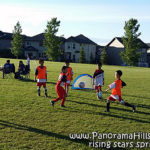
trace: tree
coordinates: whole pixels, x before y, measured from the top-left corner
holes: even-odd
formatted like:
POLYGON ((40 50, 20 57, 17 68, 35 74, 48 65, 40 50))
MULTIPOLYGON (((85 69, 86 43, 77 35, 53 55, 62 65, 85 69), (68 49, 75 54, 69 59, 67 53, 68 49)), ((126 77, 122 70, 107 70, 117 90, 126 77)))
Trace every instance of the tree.
POLYGON ((142 33, 138 33, 138 32, 140 25, 138 24, 138 20, 134 19, 131 19, 126 22, 125 21, 124 31, 125 29, 125 34, 122 38, 123 43, 124 47, 124 51, 121 52, 121 56, 123 61, 127 64, 131 66, 133 66, 137 65, 139 57, 140 57, 140 53, 139 50, 141 46, 139 42, 138 43, 138 38, 141 34, 142 33))
POLYGON ((19 22, 19 20, 15 26, 14 25, 13 36, 12 35, 13 40, 11 42, 11 47, 12 45, 11 49, 11 53, 18 58, 21 54, 22 53, 23 43, 23 39, 21 34, 22 32, 21 26, 19 22))
POLYGON ((57 18, 52 18, 50 22, 49 20, 47 23, 47 29, 46 27, 44 35, 44 39, 43 43, 46 49, 46 54, 48 58, 54 61, 57 61, 59 54, 60 56, 61 50, 60 52, 61 41, 61 37, 56 36, 57 33, 60 25, 60 21, 57 20, 57 18))
POLYGON ((94 64, 95 63, 92 52, 91 51, 90 58, 90 64, 94 64))
POLYGON ((101 54, 101 61, 103 64, 107 64, 108 54, 107 56, 106 48, 104 47, 101 54))
POLYGON ((80 56, 79 61, 81 63, 85 63, 86 62, 84 49, 84 45, 82 44, 80 52, 80 56))

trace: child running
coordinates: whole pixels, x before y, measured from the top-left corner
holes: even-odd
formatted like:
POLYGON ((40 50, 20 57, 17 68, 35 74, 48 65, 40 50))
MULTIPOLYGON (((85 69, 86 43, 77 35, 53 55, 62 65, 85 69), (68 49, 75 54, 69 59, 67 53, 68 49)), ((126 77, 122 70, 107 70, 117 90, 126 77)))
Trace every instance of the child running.
POLYGON ((102 67, 102 63, 98 63, 98 69, 95 70, 93 77, 93 85, 95 85, 95 89, 97 94, 97 99, 103 99, 102 94, 101 88, 103 84, 104 86, 104 71, 100 68, 102 67))
POLYGON ((40 91, 42 85, 45 91, 45 97, 48 97, 47 94, 46 81, 47 83, 47 70, 45 65, 44 67, 44 60, 43 59, 39 59, 39 64, 40 64, 37 68, 35 72, 35 81, 37 81, 38 91, 38 96, 40 96, 40 91))
POLYGON ((108 97, 107 102, 107 110, 104 112, 109 112, 110 106, 110 101, 114 101, 118 100, 120 104, 124 105, 125 106, 132 107, 134 113, 136 109, 136 108, 135 106, 126 102, 124 102, 121 96, 121 88, 124 86, 126 86, 126 83, 125 83, 121 80, 122 72, 123 71, 119 70, 115 72, 115 78, 116 78, 115 82, 114 82, 108 86, 110 87, 105 91, 107 92, 112 89, 112 94, 108 97))
POLYGON ((68 60, 67 62, 66 60, 65 65, 67 68, 67 74, 66 72, 67 79, 67 83, 66 81, 65 85, 66 97, 67 95, 69 90, 69 86, 71 82, 72 79, 73 81, 73 71, 71 67, 69 67, 70 64, 68 60))
POLYGON ((67 73, 67 68, 68 67, 64 66, 62 67, 62 71, 59 76, 56 86, 56 90, 58 97, 59 98, 57 98, 52 101, 50 101, 51 105, 54 106, 54 103, 57 102, 57 101, 62 99, 61 103, 61 107, 65 107, 64 103, 66 98, 66 93, 63 87, 67 80, 66 71, 67 73))

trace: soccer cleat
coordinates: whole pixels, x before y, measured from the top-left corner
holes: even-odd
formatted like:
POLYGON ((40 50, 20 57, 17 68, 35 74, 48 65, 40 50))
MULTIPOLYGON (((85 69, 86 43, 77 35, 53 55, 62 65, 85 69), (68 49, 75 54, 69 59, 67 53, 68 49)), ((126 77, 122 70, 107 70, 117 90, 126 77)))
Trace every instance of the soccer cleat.
POLYGON ((137 111, 136 110, 136 106, 134 104, 133 108, 133 112, 137 111))
POLYGON ((52 101, 50 101, 50 103, 54 108, 54 102, 52 101))
POLYGON ((40 96, 40 93, 38 93, 38 96, 40 96))
POLYGON ((106 110, 105 112, 111 112, 107 110, 106 110))
POLYGON ((61 107, 67 107, 65 105, 61 105, 61 107))

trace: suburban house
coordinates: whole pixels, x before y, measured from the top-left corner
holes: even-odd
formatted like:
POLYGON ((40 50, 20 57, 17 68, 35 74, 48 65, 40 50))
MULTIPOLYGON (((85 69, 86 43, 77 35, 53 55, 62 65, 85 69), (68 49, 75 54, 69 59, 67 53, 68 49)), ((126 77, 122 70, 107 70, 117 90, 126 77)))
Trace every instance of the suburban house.
MULTIPOLYGON (((60 61, 69 60, 73 62, 79 62, 80 52, 82 46, 83 44, 86 60, 86 62, 90 62, 90 56, 93 55, 93 59, 95 60, 97 55, 97 49, 98 45, 83 35, 82 34, 74 37, 72 36, 66 39, 62 37, 61 39, 62 43, 61 48, 62 53, 60 55, 58 59, 60 61)), ((42 33, 31 37, 24 35, 23 36, 23 50, 22 57, 27 57, 28 54, 31 58, 35 59, 42 58, 40 57, 47 59, 45 51, 46 51, 45 47, 43 46, 44 34, 45 33, 42 33)), ((3 57, 13 57, 10 50, 11 46, 12 37, 12 33, 8 33, 0 31, 0 56, 3 57)))
POLYGON ((65 59, 68 59, 72 61, 73 62, 79 62, 80 52, 82 45, 84 48, 85 55, 86 61, 86 62, 90 62, 90 57, 92 54, 95 61, 96 53, 97 44, 86 37, 84 35, 80 34, 80 35, 74 37, 72 36, 65 40, 64 45, 64 55, 65 59))
MULTIPOLYGON (((9 33, 0 31, 0 56, 3 57, 13 57, 12 53, 11 55, 11 49, 10 51, 11 46, 11 42, 13 38, 12 37, 12 33, 9 33)), ((22 35, 23 37, 23 50, 22 57, 26 57, 27 54, 33 53, 37 53, 38 49, 35 48, 37 47, 30 45, 32 44, 29 44, 31 40, 31 37, 25 36, 27 35, 22 35)))
MULTIPOLYGON (((106 51, 108 55, 108 64, 113 65, 126 65, 122 60, 120 54, 120 52, 124 50, 124 47, 122 39, 120 37, 117 37, 113 38, 111 42, 106 45, 106 51)), ((147 54, 148 47, 147 44, 146 44, 140 39, 138 39, 137 43, 138 41, 141 45, 141 49, 139 50, 141 53, 141 57, 139 59, 138 66, 145 67, 149 66, 148 65, 147 54)))
POLYGON ((150 66, 150 43, 147 43, 148 48, 147 53, 147 58, 149 66, 150 66))

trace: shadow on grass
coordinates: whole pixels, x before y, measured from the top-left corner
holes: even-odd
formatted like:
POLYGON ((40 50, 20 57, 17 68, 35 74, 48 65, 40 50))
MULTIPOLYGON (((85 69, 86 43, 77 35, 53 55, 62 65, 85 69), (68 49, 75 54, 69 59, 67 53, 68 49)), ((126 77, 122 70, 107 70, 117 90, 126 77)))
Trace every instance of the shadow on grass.
POLYGON ((143 99, 150 99, 150 97, 144 97, 132 95, 124 94, 122 95, 124 96, 136 98, 143 99))
MULTIPOLYGON (((83 104, 95 107, 107 108, 106 107, 101 105, 90 103, 82 102, 71 100, 66 100, 68 101, 79 104, 83 104)), ((131 108, 129 107, 123 106, 118 103, 114 103, 117 105, 121 105, 119 106, 125 107, 125 108, 113 107, 111 105, 110 109, 113 109, 121 111, 131 112, 132 111, 128 109, 124 109, 127 108, 131 108)), ((138 104, 137 106, 135 103, 136 107, 141 107, 144 108, 142 107, 149 109, 150 106, 146 105, 138 104)), ((150 115, 150 113, 146 112, 144 112, 136 110, 135 113, 143 114, 146 115, 150 115)), ((105 102, 105 100, 98 100, 97 102, 102 103, 100 102, 105 102)))
MULTIPOLYGON (((117 118, 130 120, 142 123, 150 123, 150 121, 141 120, 134 118, 130 117, 126 117, 113 114, 109 113, 107 113, 95 112, 90 110, 90 111, 85 110, 81 110, 75 109, 77 110, 72 112, 84 112, 90 114, 101 115, 113 117, 117 118)), ((102 107, 100 108, 106 108, 105 106, 94 104, 84 102, 80 102, 71 100, 66 100, 72 102, 79 104, 84 104, 89 105, 95 107, 100 107, 98 108, 102 107)), ((127 109, 115 107, 111 107, 111 109, 115 109, 116 110, 129 112, 133 113, 132 111, 127 109)), ((146 115, 150 115, 150 113, 138 111, 134 112, 137 113, 146 115)), ((73 110, 72 108, 71 112, 73 110)))
POLYGON ((27 126, 19 124, 8 122, 9 121, 0 120, 0 125, 7 127, 14 128, 19 130, 23 130, 36 133, 52 137, 60 139, 69 141, 77 143, 86 145, 87 146, 88 146, 90 141, 89 140, 81 139, 83 140, 78 140, 69 138, 69 135, 67 136, 55 133, 48 131, 44 131, 46 130, 39 129, 29 126, 27 126))
POLYGON ((141 123, 148 123, 149 125, 150 121, 147 121, 139 119, 133 118, 135 116, 131 117, 127 117, 129 116, 125 117, 120 115, 112 114, 111 112, 107 113, 106 112, 102 113, 103 112, 97 112, 89 110, 85 110, 75 109, 73 111, 72 107, 71 109, 67 110, 69 109, 64 109, 64 111, 74 112, 77 113, 81 113, 82 112, 83 113, 95 115, 99 115, 106 116, 114 118, 122 119, 127 120, 129 120, 141 123))

